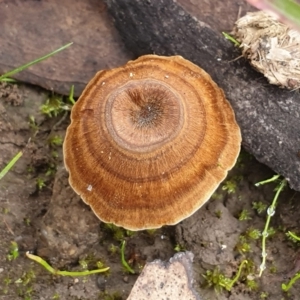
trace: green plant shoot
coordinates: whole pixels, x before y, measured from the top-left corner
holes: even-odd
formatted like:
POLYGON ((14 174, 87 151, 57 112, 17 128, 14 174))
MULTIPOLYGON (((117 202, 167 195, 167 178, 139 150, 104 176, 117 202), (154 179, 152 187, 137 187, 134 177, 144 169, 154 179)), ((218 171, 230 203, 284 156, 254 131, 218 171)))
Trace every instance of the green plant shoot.
POLYGON ((98 273, 102 273, 107 271, 111 268, 108 267, 100 269, 93 270, 77 271, 72 272, 68 271, 63 271, 57 270, 52 267, 44 260, 40 257, 29 253, 30 252, 26 252, 26 256, 30 259, 40 264, 53 275, 70 276, 74 277, 77 276, 85 276, 94 274, 98 273))
POLYGON ((121 245, 121 261, 123 266, 129 273, 134 274, 135 274, 135 272, 129 265, 125 259, 125 240, 124 240, 121 245))
POLYGON ((297 242, 298 240, 300 243, 300 237, 299 237, 292 232, 290 231, 289 230, 286 234, 287 236, 291 238, 297 242))
MULTIPOLYGON (((271 218, 275 213, 275 210, 277 203, 278 198, 281 192, 285 186, 286 184, 286 180, 284 179, 282 180, 281 180, 278 186, 275 190, 276 190, 276 193, 274 197, 271 205, 267 210, 267 218, 264 229, 262 233, 262 262, 259 268, 260 269, 259 276, 260 277, 266 267, 266 259, 267 255, 266 248, 266 240, 269 234, 268 229, 269 231, 269 226, 271 218)), ((281 175, 276 175, 271 178, 260 182, 254 185, 258 186, 272 182, 277 180, 280 176, 281 175)))
POLYGON ((0 181, 7 173, 14 165, 20 158, 23 154, 23 151, 19 151, 21 152, 18 152, 4 168, 4 169, 1 170, 0 175, 0 181))
POLYGON ((236 46, 240 46, 240 42, 239 42, 233 37, 227 33, 226 32, 222 32, 223 36, 230 41, 236 46))
POLYGON ((241 275, 242 270, 244 266, 248 264, 248 260, 243 260, 240 265, 237 273, 234 278, 231 279, 226 277, 217 269, 216 269, 212 271, 207 270, 205 275, 202 276, 206 279, 206 280, 209 286, 214 286, 214 287, 217 292, 221 292, 224 288, 228 291, 232 291, 231 290, 233 286, 238 280, 241 275))
MULTIPOLYGON (((23 65, 12 70, 0 76, 0 81, 8 81, 4 79, 6 79, 12 76, 13 75, 18 73, 30 67, 31 66, 40 62, 58 53, 72 45, 74 43, 70 42, 72 43, 69 43, 41 57, 23 65)), ((10 81, 11 81, 11 79, 7 80, 10 81)))
POLYGON ((283 283, 281 286, 283 291, 287 292, 293 285, 299 278, 300 280, 300 272, 296 273, 290 281, 286 284, 283 283))

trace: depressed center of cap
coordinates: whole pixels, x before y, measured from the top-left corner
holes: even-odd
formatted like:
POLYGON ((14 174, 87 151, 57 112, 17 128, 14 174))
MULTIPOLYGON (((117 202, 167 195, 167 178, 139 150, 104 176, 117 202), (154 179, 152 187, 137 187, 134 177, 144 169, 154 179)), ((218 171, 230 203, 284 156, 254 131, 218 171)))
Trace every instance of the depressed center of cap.
POLYGON ((127 83, 110 94, 106 106, 106 125, 111 136, 118 145, 130 151, 143 152, 151 151, 158 148, 174 139, 178 134, 183 126, 184 114, 182 104, 182 100, 177 92, 170 86, 164 83, 153 80, 146 79, 142 80, 134 80, 127 83))

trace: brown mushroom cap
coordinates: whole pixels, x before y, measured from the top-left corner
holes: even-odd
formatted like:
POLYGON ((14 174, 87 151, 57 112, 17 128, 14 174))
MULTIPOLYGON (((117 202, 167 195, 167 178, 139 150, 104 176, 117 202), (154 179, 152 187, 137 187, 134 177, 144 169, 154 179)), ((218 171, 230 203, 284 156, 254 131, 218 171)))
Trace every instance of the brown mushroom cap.
POLYGON ((96 215, 103 221, 134 230, 139 230, 175 224, 191 215, 207 201, 235 163, 240 149, 241 135, 232 109, 223 92, 205 71, 180 56, 164 57, 153 55, 146 55, 119 68, 98 72, 88 85, 72 110, 71 123, 67 130, 64 146, 65 165, 70 174, 69 182, 72 187, 93 210, 96 215))

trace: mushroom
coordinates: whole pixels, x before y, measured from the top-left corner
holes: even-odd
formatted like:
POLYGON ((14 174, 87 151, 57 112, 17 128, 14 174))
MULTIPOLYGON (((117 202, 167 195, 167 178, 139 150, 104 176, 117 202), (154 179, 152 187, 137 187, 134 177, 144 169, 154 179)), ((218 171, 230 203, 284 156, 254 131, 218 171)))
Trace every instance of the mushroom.
POLYGON ((103 222, 111 223, 132 230, 141 230, 175 224, 188 217, 201 207, 210 197, 235 163, 240 149, 241 139, 240 131, 235 119, 234 113, 223 92, 205 71, 180 56, 167 57, 152 55, 145 55, 119 68, 101 71, 91 80, 74 106, 71 113, 71 123, 67 130, 64 145, 64 159, 66 168, 69 172, 69 182, 73 188, 103 222))

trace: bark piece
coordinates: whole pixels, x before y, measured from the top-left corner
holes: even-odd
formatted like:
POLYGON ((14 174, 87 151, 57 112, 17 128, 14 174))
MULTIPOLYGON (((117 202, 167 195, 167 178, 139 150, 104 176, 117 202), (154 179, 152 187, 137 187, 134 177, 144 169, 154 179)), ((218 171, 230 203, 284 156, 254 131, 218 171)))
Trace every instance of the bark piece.
POLYGON ((219 0, 211 1, 187 0, 176 0, 188 13, 204 22, 210 26, 216 31, 221 32, 223 31, 230 32, 239 15, 243 15, 247 12, 251 11, 255 11, 256 9, 244 0, 226 1, 219 0))

